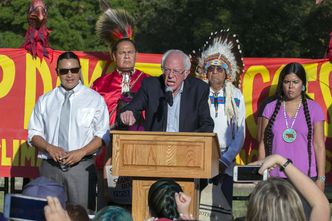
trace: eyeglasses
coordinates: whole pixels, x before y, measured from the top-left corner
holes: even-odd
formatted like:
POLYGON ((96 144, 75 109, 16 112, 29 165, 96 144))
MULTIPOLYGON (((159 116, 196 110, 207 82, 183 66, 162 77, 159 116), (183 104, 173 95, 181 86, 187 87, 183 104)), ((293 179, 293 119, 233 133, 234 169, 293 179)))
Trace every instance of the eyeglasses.
POLYGON ((220 73, 224 72, 224 68, 222 66, 218 66, 212 65, 207 68, 207 72, 214 72, 215 70, 219 73, 220 73))
POLYGON ((165 67, 163 68, 162 69, 164 73, 165 74, 170 75, 168 74, 172 73, 177 76, 179 76, 183 74, 185 70, 180 71, 182 70, 170 69, 165 67))
POLYGON ((58 73, 61 75, 65 75, 69 73, 69 70, 72 74, 76 74, 79 73, 80 69, 80 67, 75 67, 77 68, 72 68, 66 69, 64 68, 58 69, 58 73))

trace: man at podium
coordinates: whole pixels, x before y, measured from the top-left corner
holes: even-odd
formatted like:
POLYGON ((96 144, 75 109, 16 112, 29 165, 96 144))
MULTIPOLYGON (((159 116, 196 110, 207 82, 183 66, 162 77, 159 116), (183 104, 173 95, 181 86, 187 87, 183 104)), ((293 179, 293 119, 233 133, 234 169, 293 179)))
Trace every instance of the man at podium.
POLYGON ((209 89, 208 84, 199 79, 188 76, 190 72, 191 63, 189 57, 182 51, 173 49, 166 52, 162 58, 162 68, 163 74, 158 77, 153 77, 144 79, 140 88, 137 94, 129 105, 128 105, 121 111, 120 118, 123 124, 130 126, 134 124, 140 115, 141 111, 145 110, 144 130, 150 131, 185 132, 213 132, 214 127, 214 123, 211 117, 208 103, 209 89))

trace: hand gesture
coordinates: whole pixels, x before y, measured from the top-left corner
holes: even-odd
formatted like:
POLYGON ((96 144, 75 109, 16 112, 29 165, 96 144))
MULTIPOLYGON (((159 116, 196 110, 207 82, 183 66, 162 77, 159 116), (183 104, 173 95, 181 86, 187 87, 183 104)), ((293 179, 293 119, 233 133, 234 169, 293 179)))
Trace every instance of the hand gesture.
POLYGON ((177 206, 177 209, 180 215, 180 218, 183 220, 188 220, 192 219, 192 215, 189 214, 189 208, 191 201, 191 197, 182 192, 178 193, 175 193, 175 198, 177 206))
POLYGON ((68 214, 62 207, 57 197, 47 197, 47 199, 48 205, 44 207, 44 211, 45 217, 47 221, 70 221, 70 218, 68 214))
POLYGON ((253 162, 247 165, 256 165, 260 166, 260 168, 258 172, 261 174, 263 174, 266 169, 270 171, 286 162, 286 159, 283 157, 279 155, 275 154, 273 154, 261 160, 253 162))
POLYGON ((75 150, 68 152, 67 153, 63 158, 61 163, 68 165, 72 165, 77 163, 82 160, 82 159, 85 155, 85 153, 82 149, 79 149, 75 150))
POLYGON ((136 121, 135 117, 134 116, 133 112, 128 110, 129 111, 126 111, 120 114, 120 118, 123 124, 130 126, 134 125, 136 121))
POLYGON ((63 156, 65 156, 66 152, 62 148, 49 144, 48 146, 47 144, 46 150, 50 156, 51 156, 53 160, 58 162, 62 160, 63 156))

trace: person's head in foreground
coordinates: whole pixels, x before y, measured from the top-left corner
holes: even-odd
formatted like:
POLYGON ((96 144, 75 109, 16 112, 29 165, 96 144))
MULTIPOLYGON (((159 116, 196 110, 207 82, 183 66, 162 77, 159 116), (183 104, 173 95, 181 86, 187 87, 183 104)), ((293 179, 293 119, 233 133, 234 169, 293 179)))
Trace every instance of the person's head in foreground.
POLYGON ((107 206, 96 213, 95 218, 94 216, 93 221, 132 221, 132 218, 129 212, 125 209, 120 207, 114 206, 107 206))
POLYGON ((78 204, 72 204, 70 203, 66 205, 66 210, 71 220, 72 221, 88 221, 90 220, 87 212, 84 207, 78 204))
POLYGON ((51 179, 46 177, 40 176, 29 182, 23 189, 22 194, 28 196, 34 197, 45 198, 49 196, 57 197, 62 207, 65 208, 65 207, 67 200, 67 195, 63 186, 55 181, 51 179))
POLYGON ((304 221, 306 220, 304 212, 302 203, 299 195, 295 189, 288 181, 278 178, 270 178, 267 180, 259 183, 251 194, 248 204, 246 219, 246 221, 284 221, 289 220, 304 221))
POLYGON ((149 190, 148 197, 148 204, 151 216, 153 217, 173 219, 177 219, 181 216, 180 215, 177 209, 177 204, 175 198, 175 193, 178 193, 183 192, 181 186, 178 184, 172 179, 168 179, 164 178, 166 179, 160 179, 153 184, 152 185, 149 190))

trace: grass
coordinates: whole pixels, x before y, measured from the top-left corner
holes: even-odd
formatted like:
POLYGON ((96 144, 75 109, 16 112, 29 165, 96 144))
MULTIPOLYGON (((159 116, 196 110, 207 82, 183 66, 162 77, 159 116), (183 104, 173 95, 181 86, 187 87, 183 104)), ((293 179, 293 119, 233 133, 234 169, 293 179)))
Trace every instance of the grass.
MULTIPOLYGON (((238 197, 242 197, 242 198, 246 197, 250 194, 254 187, 254 184, 242 184, 236 183, 238 184, 234 184, 233 196, 238 197)), ((246 215, 247 201, 245 200, 233 200, 233 207, 232 205, 233 210, 232 210, 234 219, 235 218, 242 217, 246 215)))

